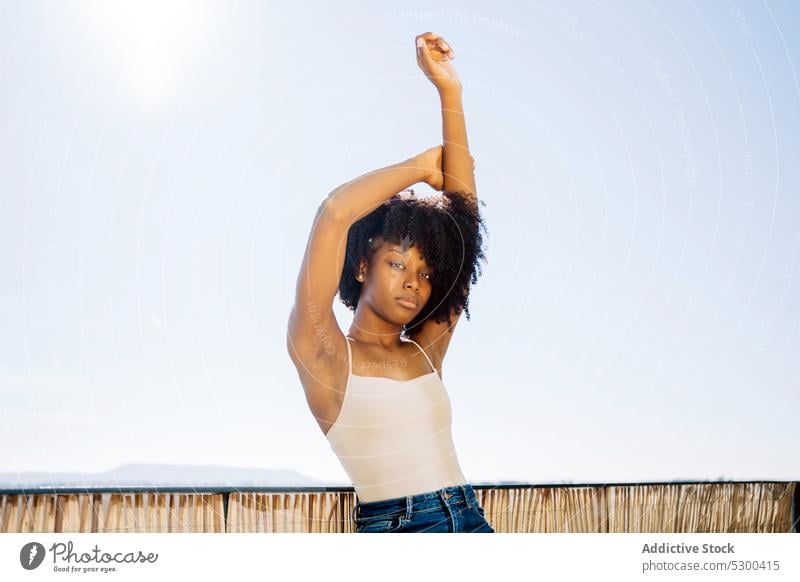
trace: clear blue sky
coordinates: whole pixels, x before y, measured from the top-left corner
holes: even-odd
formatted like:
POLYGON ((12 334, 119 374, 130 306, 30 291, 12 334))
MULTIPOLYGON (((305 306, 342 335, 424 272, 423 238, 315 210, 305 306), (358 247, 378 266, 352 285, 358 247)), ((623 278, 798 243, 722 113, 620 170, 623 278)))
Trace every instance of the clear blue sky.
MULTIPOLYGON (((4 2, 0 13, 0 471, 102 471, 126 462, 183 463, 291 469, 336 483, 348 480, 311 414, 285 347, 285 326, 314 210, 331 188, 364 172, 404 159, 441 141, 438 100, 415 63, 414 35, 429 30, 443 35, 455 49, 478 185, 489 226, 488 263, 471 299, 472 321, 460 324, 443 372, 454 413, 453 433, 462 468, 469 481, 593 482, 688 479, 799 479, 800 347, 800 166, 797 161, 800 126, 800 9, 796 3, 458 2, 404 2, 402 7, 366 2, 4 2)), ((336 314, 344 327, 352 316, 340 305, 336 314)))

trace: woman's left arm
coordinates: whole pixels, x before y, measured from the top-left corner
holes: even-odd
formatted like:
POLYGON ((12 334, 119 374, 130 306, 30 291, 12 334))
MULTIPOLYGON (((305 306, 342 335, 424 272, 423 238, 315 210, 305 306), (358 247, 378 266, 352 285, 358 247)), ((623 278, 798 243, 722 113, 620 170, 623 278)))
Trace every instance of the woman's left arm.
MULTIPOLYGON (((454 56, 453 51, 442 37, 429 32, 417 36, 417 61, 419 66, 438 91, 441 104, 443 135, 442 169, 443 181, 443 192, 464 196, 477 208, 477 198, 474 174, 474 161, 469 152, 462 100, 462 88, 460 80, 450 61, 454 56)), ((424 348, 430 350, 441 373, 442 363, 448 350, 454 330, 461 316, 461 310, 451 310, 449 322, 437 322, 431 318, 425 320, 416 334, 416 341, 421 341, 424 348)))
POLYGON ((474 161, 469 151, 462 97, 462 84, 451 62, 455 54, 443 38, 429 32, 417 36, 417 59, 420 67, 438 91, 441 105, 443 140, 444 150, 442 164, 444 179, 444 191, 453 192, 462 192, 469 197, 474 204, 477 200, 474 172, 474 161))
POLYGON ((443 161, 444 191, 464 191, 474 203, 477 197, 474 173, 474 163, 469 151, 465 121, 460 89, 458 93, 440 93, 441 104, 443 135, 443 161))

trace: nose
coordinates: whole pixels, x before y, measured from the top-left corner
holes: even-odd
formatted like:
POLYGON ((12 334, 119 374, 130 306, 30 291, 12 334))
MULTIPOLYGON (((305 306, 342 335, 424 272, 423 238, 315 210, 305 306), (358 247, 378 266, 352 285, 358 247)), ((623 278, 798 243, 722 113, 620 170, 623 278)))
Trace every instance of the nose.
POLYGON ((405 288, 414 289, 412 290, 418 291, 419 289, 419 283, 416 279, 412 278, 410 278, 406 280, 405 284, 405 288))

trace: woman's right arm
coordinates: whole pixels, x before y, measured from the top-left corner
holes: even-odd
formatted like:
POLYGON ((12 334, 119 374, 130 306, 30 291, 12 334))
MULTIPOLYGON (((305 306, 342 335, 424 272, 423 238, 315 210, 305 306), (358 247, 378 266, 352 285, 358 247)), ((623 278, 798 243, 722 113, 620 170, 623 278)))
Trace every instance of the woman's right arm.
POLYGON ((440 190, 443 184, 442 167, 442 145, 431 148, 402 162, 369 172, 342 185, 329 194, 329 205, 347 220, 351 220, 351 224, 372 211, 401 191, 418 182, 427 182, 435 189, 440 190))
POLYGON ((344 262, 348 232, 351 225, 399 192, 423 180, 440 189, 443 179, 441 172, 441 146, 437 146, 405 161, 367 173, 334 189, 320 206, 316 214, 296 284, 295 302, 288 321, 287 348, 294 362, 308 369, 321 359, 335 354, 337 345, 344 346, 344 336, 336 323, 333 308, 333 302, 338 289, 344 262))

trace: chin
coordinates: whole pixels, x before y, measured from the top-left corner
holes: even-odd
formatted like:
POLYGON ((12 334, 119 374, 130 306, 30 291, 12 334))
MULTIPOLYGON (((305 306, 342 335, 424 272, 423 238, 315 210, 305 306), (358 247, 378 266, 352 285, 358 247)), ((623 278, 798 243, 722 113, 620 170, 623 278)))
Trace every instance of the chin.
POLYGON ((405 326, 409 324, 418 316, 419 312, 417 311, 409 313, 406 309, 402 316, 396 319, 396 322, 400 325, 405 326))

